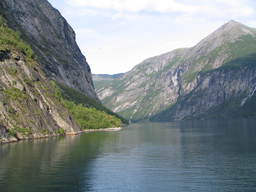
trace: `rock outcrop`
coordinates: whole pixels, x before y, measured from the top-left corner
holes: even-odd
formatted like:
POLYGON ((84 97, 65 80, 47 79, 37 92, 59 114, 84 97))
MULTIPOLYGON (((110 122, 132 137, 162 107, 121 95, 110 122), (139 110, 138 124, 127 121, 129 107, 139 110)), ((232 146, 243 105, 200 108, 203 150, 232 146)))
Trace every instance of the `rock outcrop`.
POLYGON ((59 99, 55 94, 55 87, 47 78, 36 62, 28 60, 19 52, 13 50, 11 51, 1 51, 0 66, 0 138, 0 142, 11 142, 23 139, 34 138, 39 138, 67 133, 73 133, 81 130, 80 128, 74 121, 71 114, 64 108, 59 99))

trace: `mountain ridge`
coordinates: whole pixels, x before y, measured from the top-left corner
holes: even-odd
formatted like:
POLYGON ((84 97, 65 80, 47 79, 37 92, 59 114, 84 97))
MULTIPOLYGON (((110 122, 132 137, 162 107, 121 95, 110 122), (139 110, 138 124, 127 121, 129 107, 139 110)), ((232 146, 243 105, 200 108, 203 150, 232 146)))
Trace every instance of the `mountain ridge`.
POLYGON ((132 120, 146 119, 170 107, 176 103, 179 98, 190 93, 197 86, 200 73, 213 70, 221 67, 233 60, 256 52, 256 30, 234 21, 230 21, 219 28, 202 40, 196 45, 190 48, 179 49, 154 57, 145 60, 141 63, 137 65, 130 71, 124 74, 121 78, 110 81, 101 87, 97 86, 97 82, 95 82, 97 89, 98 96, 106 106, 123 116, 132 120))

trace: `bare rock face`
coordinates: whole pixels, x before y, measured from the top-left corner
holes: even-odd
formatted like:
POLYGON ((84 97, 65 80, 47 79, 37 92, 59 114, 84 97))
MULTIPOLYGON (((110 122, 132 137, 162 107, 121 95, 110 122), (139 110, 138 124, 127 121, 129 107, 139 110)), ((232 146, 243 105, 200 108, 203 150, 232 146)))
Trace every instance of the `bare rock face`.
POLYGON ((179 99, 174 106, 162 112, 151 118, 152 120, 161 121, 179 120, 188 119, 198 119, 221 118, 253 117, 255 117, 256 99, 255 90, 256 92, 256 54, 234 60, 226 65, 215 70, 203 73, 199 76, 197 85, 190 93, 179 98, 179 99))
MULTIPOLYGON (((163 111, 168 111, 180 102, 181 98, 193 93, 202 80, 202 74, 206 72, 210 72, 225 66, 227 64, 239 58, 243 58, 256 52, 256 30, 248 27, 235 21, 230 21, 204 39, 195 46, 191 48, 175 50, 171 52, 155 57, 147 59, 119 78, 104 82, 99 80, 95 80, 96 90, 100 98, 105 105, 114 111, 127 118, 134 120, 147 119, 152 117, 163 111)), ((207 110, 202 110, 179 113, 172 112, 172 117, 169 112, 166 119, 183 119, 194 113, 201 111, 207 112, 207 110)), ((220 100, 217 102, 210 101, 212 97, 208 97, 209 102, 212 102, 212 107, 220 104, 220 100)), ((214 88, 210 86, 205 90, 212 89, 216 91, 224 87, 214 88)), ((223 80, 220 73, 220 79, 219 84, 223 80)), ((204 102, 207 103, 207 97, 204 97, 204 102)), ((231 64, 236 66, 236 63, 231 64)), ((231 85, 236 87, 236 84, 231 85)), ((240 78, 241 82, 244 80, 240 78)), ((177 110, 181 108, 174 108, 177 110)))
POLYGON ((26 59, 20 52, 13 50, 11 51, 5 51, 5 56, 3 56, 4 51, 1 51, 2 55, 0 62, 0 143, 13 142, 18 140, 27 139, 38 138, 57 135, 67 133, 65 134, 82 131, 81 129, 74 121, 72 116, 59 100, 55 93, 56 89, 54 86, 44 74, 40 67, 36 62, 26 59))
POLYGON ((47 0, 0 0, 0 12, 7 20, 10 27, 21 33, 23 38, 32 46, 38 57, 37 60, 43 67, 45 73, 50 77, 68 86, 76 89, 90 97, 97 99, 91 76, 91 70, 77 44, 75 38, 75 33, 67 22, 56 9, 53 8, 47 0))

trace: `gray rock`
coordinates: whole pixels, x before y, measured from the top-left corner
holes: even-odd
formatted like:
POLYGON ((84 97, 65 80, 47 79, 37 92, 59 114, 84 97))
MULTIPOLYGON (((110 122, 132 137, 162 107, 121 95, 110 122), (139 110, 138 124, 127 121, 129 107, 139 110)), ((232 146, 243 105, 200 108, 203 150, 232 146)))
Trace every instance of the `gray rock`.
POLYGON ((75 33, 67 22, 56 9, 53 8, 47 0, 0 0, 0 12, 7 20, 10 27, 20 32, 25 39, 29 42, 38 56, 37 60, 43 67, 45 73, 50 77, 70 87, 74 88, 95 99, 97 99, 91 76, 91 70, 77 44, 75 38, 75 33))

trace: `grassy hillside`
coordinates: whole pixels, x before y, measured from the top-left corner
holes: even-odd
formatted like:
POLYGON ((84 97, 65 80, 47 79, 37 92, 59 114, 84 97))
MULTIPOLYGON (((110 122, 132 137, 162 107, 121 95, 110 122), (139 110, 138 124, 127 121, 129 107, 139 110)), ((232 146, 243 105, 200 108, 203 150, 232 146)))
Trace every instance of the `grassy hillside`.
MULTIPOLYGON (((99 117, 96 121, 100 121, 101 117, 103 112, 105 115, 109 115, 108 119, 109 118, 111 122, 115 122, 114 125, 119 126, 121 126, 121 123, 125 123, 124 124, 128 123, 127 120, 119 116, 99 103, 95 100, 89 97, 88 97, 72 88, 70 88, 62 84, 59 84, 59 83, 55 85, 59 88, 60 93, 59 91, 58 95, 66 102, 64 102, 67 107, 70 108, 71 106, 75 107, 76 105, 79 109, 82 105, 85 108, 89 109, 93 109, 93 111, 91 112, 95 113, 94 109, 95 110, 101 112, 100 114, 99 112, 99 117), (73 106, 72 104, 68 102, 72 102, 73 106)), ((108 124, 108 122, 105 123, 108 124)), ((102 118, 105 119, 107 118, 102 118)))
POLYGON ((60 102, 66 107, 73 116, 75 120, 79 125, 82 129, 98 129, 102 128, 121 127, 123 123, 121 119, 114 115, 111 115, 109 111, 105 110, 105 108, 94 100, 90 98, 71 88, 52 82, 55 86, 55 94, 57 98, 59 98, 60 102))
POLYGON ((8 49, 10 51, 15 50, 15 51, 17 50, 24 54, 25 55, 27 59, 32 59, 36 56, 35 55, 33 51, 29 45, 24 42, 21 38, 19 33, 14 31, 8 27, 6 22, 4 18, 1 15, 0 18, 0 49, 2 50, 6 50, 8 49))

